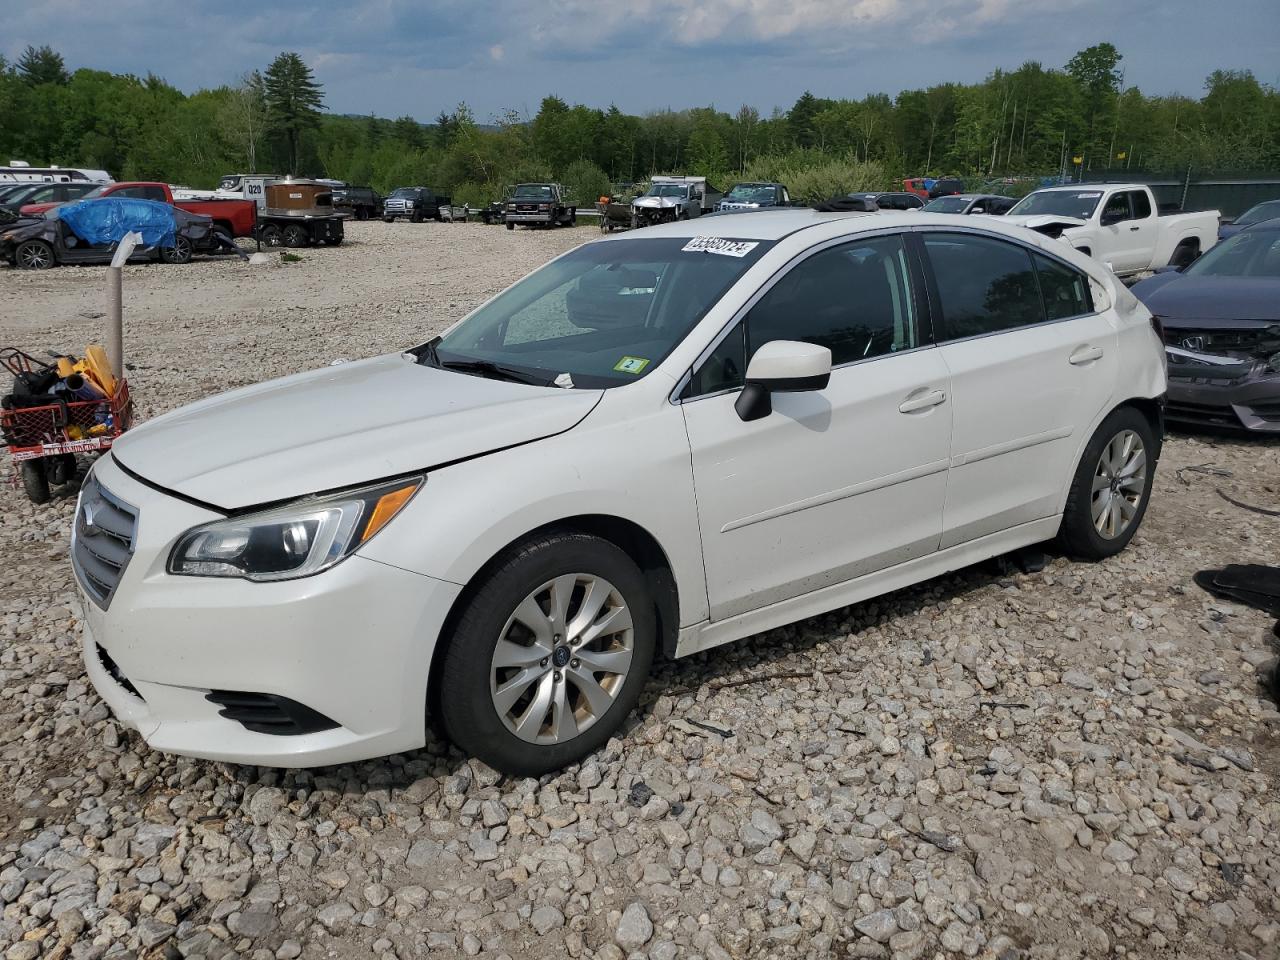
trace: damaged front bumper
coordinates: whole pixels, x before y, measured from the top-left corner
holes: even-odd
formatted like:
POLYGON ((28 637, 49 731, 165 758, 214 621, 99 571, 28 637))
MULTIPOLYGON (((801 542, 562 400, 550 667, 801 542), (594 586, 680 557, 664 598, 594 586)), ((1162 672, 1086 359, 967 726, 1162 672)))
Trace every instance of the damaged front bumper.
MULTIPOLYGON (((1168 365, 1168 404, 1165 412, 1169 422, 1280 434, 1280 353, 1267 359, 1204 352, 1170 345, 1165 348, 1168 365)), ((1199 346, 1209 337, 1190 335, 1181 340, 1199 346)))

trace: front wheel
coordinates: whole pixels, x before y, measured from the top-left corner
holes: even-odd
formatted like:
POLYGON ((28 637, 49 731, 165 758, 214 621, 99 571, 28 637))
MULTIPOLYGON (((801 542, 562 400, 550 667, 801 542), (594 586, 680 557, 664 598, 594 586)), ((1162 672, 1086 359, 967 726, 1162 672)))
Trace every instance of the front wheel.
POLYGON ((278 247, 283 245, 283 234, 279 227, 273 224, 267 224, 260 229, 259 234, 259 239, 264 246, 273 247, 278 247))
POLYGON ((514 222, 506 222, 506 229, 510 231, 514 230, 516 226, 514 222))
POLYGON ((652 663, 656 640, 654 604, 643 575, 626 553, 610 542, 577 532, 542 536, 513 550, 476 590, 456 624, 443 660, 439 682, 440 710, 445 730, 456 745, 503 773, 520 776, 540 776, 577 761, 604 744, 636 704, 652 663))
POLYGON ((20 244, 15 252, 15 263, 20 269, 35 270, 51 269, 56 263, 53 250, 49 244, 39 240, 30 240, 20 244))
POLYGON ((384 216, 382 219, 384 223, 392 223, 395 221, 395 217, 391 217, 384 216))
POLYGON ((1087 560, 1098 560, 1115 555, 1124 549, 1136 533, 1148 505, 1160 448, 1149 420, 1134 407, 1123 407, 1114 411, 1103 421, 1086 447, 1073 479, 1059 533, 1059 539, 1068 554, 1087 560))

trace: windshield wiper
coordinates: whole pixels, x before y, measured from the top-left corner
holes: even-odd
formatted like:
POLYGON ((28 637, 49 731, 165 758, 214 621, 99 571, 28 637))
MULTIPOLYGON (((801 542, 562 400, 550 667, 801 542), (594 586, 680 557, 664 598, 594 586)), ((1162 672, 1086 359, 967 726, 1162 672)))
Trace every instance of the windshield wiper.
POLYGON ((441 339, 436 337, 425 344, 416 352, 420 363, 465 374, 475 374, 485 376, 489 378, 540 386, 551 386, 551 380, 491 361, 479 359, 441 359, 436 349, 441 339))
POLYGON ((443 368, 467 374, 479 374, 490 378, 541 386, 547 386, 551 383, 545 378, 529 374, 522 371, 486 360, 445 360, 438 363, 443 368))

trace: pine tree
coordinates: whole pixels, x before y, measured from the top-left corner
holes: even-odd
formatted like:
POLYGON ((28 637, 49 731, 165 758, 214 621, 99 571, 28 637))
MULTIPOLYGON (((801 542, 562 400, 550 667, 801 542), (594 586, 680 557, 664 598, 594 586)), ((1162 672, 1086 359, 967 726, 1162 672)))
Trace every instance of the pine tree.
POLYGON ((23 52, 16 65, 19 76, 28 84, 34 86, 44 84, 66 84, 70 79, 65 67, 63 57, 46 44, 38 48, 28 45, 23 52))
POLYGON ((298 169, 299 147, 302 132, 319 124, 319 112, 323 107, 322 87, 315 81, 313 73, 297 53, 283 52, 273 60, 263 77, 263 86, 269 122, 278 132, 283 133, 288 144, 290 174, 296 174, 298 169))

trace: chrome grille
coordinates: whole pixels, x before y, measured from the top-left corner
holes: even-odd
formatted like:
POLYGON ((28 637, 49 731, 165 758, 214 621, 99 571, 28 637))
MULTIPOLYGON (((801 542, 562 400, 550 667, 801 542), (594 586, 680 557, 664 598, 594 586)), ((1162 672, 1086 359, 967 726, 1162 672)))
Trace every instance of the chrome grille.
POLYGON ((106 610, 132 555, 137 518, 136 510, 106 491, 90 472, 83 485, 73 526, 71 552, 73 568, 80 583, 97 605, 106 610))

